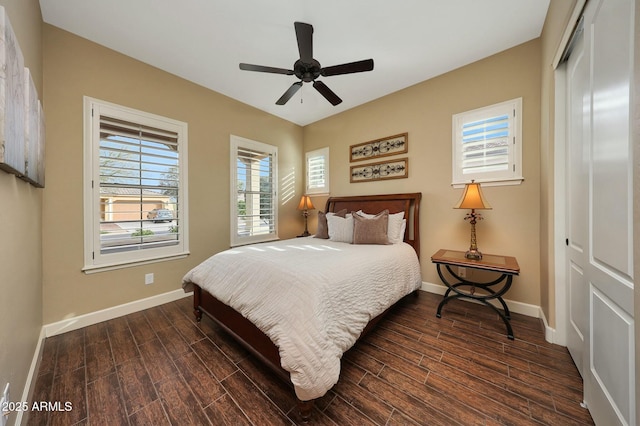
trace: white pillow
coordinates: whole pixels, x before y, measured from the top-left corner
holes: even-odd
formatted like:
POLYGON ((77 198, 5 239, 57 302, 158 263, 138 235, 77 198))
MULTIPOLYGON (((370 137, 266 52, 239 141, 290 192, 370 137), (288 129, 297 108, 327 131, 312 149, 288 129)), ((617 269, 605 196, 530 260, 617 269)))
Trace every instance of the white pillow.
MULTIPOLYGON (((389 214, 388 226, 388 230, 387 234, 388 238, 390 244, 395 244, 403 242, 406 225, 406 219, 404 219, 404 212, 397 212, 399 213, 389 214)), ((369 218, 376 217, 372 214, 364 213, 361 209, 357 213, 364 217, 369 218)))
POLYGON ((328 234, 331 241, 350 243, 353 243, 353 229, 354 231, 353 217, 350 213, 344 218, 334 215, 327 215, 328 234))
MULTIPOLYGON (((406 219, 403 218, 402 221, 401 228, 399 234, 399 238, 397 241, 397 243, 403 242, 406 229, 406 219)), ((395 240, 392 244, 396 243, 395 240)))

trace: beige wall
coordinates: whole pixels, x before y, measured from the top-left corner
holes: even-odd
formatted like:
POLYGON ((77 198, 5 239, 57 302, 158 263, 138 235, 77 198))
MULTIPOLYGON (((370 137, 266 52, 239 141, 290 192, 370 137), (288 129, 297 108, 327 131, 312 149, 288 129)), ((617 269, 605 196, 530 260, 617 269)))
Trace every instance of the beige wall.
POLYGON ((232 134, 279 146, 279 173, 281 178, 293 176, 295 195, 290 199, 281 199, 279 222, 280 237, 293 237, 302 230, 302 220, 296 208, 303 186, 302 128, 298 126, 166 73, 49 25, 44 25, 45 105, 47 116, 47 187, 44 194, 43 230, 44 324, 179 289, 183 274, 209 256, 229 247, 230 175, 229 138, 232 134), (83 274, 83 190, 82 184, 83 162, 83 95, 187 122, 189 137, 189 182, 190 256, 184 259, 91 274, 83 274), (155 284, 144 285, 144 274, 154 272, 155 284))
MULTIPOLYGON (((429 257, 440 248, 466 250, 469 246, 470 225, 463 220, 466 211, 452 209, 463 191, 452 187, 452 114, 466 111, 518 97, 523 97, 523 163, 524 183, 514 186, 484 187, 483 192, 494 209, 481 212, 486 218, 477 225, 479 249, 484 252, 516 256, 521 268, 521 276, 516 278, 507 298, 534 305, 540 305, 540 99, 541 41, 537 39, 493 56, 305 127, 304 132, 304 151, 330 146, 331 195, 377 194, 420 191, 423 195, 421 213, 421 259, 423 280, 432 283, 441 283, 429 257), (409 179, 349 184, 349 145, 403 132, 409 133, 409 179)), ((314 197, 314 203, 323 206, 324 198, 314 197)), ((312 215, 311 229, 315 230, 316 215, 312 215)))
MULTIPOLYGON (((42 325, 42 239, 41 235, 42 191, 15 177, 0 170, 0 224, 2 231, 0 242, 0 335, 0 393, 4 388, 6 383, 10 383, 12 400, 20 401, 42 325)), ((41 100, 42 98, 42 73, 41 16, 38 0, 1 0, 0 2, 9 18, 24 56, 25 64, 30 69, 41 100)), ((13 413, 10 417, 10 423, 16 417, 13 413)))

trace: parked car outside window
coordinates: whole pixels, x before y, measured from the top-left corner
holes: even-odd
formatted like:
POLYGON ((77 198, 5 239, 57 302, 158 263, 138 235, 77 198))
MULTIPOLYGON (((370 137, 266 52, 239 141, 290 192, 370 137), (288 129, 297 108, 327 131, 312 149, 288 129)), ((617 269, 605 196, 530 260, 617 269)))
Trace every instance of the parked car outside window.
POLYGON ((156 223, 162 222, 169 221, 169 222, 173 220, 173 215, 171 211, 167 209, 154 209, 149 211, 146 218, 152 220, 156 223))

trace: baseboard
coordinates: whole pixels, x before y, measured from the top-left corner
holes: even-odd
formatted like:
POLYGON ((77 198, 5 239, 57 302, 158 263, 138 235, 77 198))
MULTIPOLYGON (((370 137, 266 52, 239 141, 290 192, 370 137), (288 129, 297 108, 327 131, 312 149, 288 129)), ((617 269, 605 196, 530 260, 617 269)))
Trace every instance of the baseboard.
MULTIPOLYGON (((37 375, 42 357, 42 354, 44 346, 45 333, 44 326, 41 330, 28 374, 22 396, 21 401, 32 401, 33 392, 36 384, 37 375)), ((28 415, 24 420, 23 417, 26 411, 27 414, 29 410, 18 410, 15 425, 21 425, 28 420, 28 415)))
POLYGON ((542 309, 540 309, 540 317, 543 321, 545 332, 545 339, 547 342, 557 344, 562 346, 566 346, 566 342, 565 342, 560 339, 556 329, 550 327, 542 309))
MULTIPOLYGON (((508 307, 511 312, 520 314, 536 318, 540 318, 542 311, 540 307, 536 305, 533 305, 511 300, 504 298, 505 302, 507 303, 508 307)), ((444 285, 431 283, 423 281, 421 289, 431 293, 443 295, 447 289, 444 285)), ((498 301, 489 301, 498 308, 502 308, 498 301)))
POLYGON ((132 313, 140 311, 187 297, 191 296, 192 293, 186 293, 181 289, 154 296, 86 314, 42 326, 45 332, 45 337, 49 337, 78 329, 132 313))

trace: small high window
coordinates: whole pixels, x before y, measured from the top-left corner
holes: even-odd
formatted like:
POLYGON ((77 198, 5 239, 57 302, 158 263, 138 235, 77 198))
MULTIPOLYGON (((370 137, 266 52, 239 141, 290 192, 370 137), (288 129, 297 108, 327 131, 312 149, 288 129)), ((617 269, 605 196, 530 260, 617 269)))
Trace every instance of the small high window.
POLYGON ((522 173, 522 135, 521 128, 522 106, 522 98, 508 101, 474 110, 453 115, 453 185, 460 185, 473 181, 491 184, 518 184, 523 180, 522 173))
POLYGON ((329 183, 329 147, 324 148, 312 151, 306 153, 306 194, 329 194, 330 190, 329 183))

